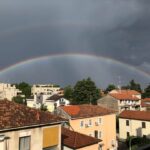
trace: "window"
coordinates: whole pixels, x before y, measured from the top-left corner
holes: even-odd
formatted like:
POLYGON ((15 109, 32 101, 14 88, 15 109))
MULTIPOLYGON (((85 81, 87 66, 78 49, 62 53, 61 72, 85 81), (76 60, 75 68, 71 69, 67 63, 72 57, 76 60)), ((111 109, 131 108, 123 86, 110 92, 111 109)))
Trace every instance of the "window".
POLYGON ((102 133, 103 132, 99 131, 99 139, 102 138, 102 133))
POLYGON ((128 133, 127 131, 127 137, 131 136, 130 135, 129 131, 128 133))
POLYGON ((126 126, 129 126, 129 120, 126 120, 126 126))
POLYGON ((98 150, 102 150, 102 145, 99 145, 98 150))
POLYGON ((19 140, 19 150, 30 150, 30 143, 31 137, 29 136, 25 136, 27 137, 20 137, 19 140))
POLYGON ((144 122, 142 122, 142 128, 146 128, 146 123, 144 122))
POLYGON ((81 121, 80 123, 80 127, 83 127, 84 125, 84 121, 81 121))
POLYGON ((94 137, 97 138, 98 138, 98 131, 96 129, 94 132, 94 137))
POLYGON ((89 122, 89 126, 92 126, 92 120, 90 118, 89 122))
POLYGON ((100 125, 102 121, 101 118, 98 118, 98 122, 100 125))

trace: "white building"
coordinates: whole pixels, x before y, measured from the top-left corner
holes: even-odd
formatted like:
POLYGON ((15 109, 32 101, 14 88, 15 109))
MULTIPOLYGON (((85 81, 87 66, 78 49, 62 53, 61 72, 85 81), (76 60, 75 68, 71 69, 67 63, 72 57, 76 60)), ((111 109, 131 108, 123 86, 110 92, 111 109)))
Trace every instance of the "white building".
POLYGON ((41 94, 41 93, 45 95, 59 94, 59 93, 61 89, 60 87, 52 84, 35 84, 37 85, 33 85, 31 91, 32 95, 34 95, 41 94))
POLYGON ((17 90, 15 85, 13 85, 5 83, 0 83, 0 100, 5 99, 7 99, 11 101, 13 97, 15 97, 19 95, 21 95, 22 92, 18 89, 17 90))
POLYGON ((48 111, 53 112, 56 106, 57 107, 58 107, 62 105, 64 106, 65 105, 69 105, 70 103, 70 101, 64 98, 62 98, 64 97, 56 94, 50 95, 46 95, 42 93, 41 94, 37 94, 32 97, 31 99, 27 99, 27 106, 36 108, 40 108, 42 104, 45 106, 47 106, 48 111))

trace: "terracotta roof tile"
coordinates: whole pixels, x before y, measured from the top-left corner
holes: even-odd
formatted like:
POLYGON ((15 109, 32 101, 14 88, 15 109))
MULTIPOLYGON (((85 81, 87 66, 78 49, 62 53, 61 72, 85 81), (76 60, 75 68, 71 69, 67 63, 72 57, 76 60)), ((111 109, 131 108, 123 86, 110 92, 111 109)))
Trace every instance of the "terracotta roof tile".
POLYGON ((109 93, 109 95, 119 100, 139 100, 139 98, 135 95, 140 95, 140 93, 134 90, 117 90, 117 93, 113 92, 113 91, 109 93))
POLYGON ((73 149, 77 149, 81 148, 95 144, 96 144, 102 141, 102 140, 94 138, 90 136, 85 135, 74 131, 68 130, 70 129, 62 128, 62 145, 66 146, 73 149))
POLYGON ((137 120, 150 121, 150 111, 136 111, 126 110, 122 112, 119 116, 120 118, 131 119, 137 120))
POLYGON ((6 100, 1 100, 0 103, 0 130, 5 129, 21 127, 35 125, 45 124, 50 123, 54 123, 63 121, 64 119, 61 118, 53 115, 48 112, 40 111, 36 109, 30 108, 20 104, 6 100))
POLYGON ((73 118, 81 118, 100 116, 111 114, 116 112, 115 111, 110 109, 105 108, 101 106, 95 105, 70 105, 68 106, 61 106, 62 109, 69 115, 73 118))

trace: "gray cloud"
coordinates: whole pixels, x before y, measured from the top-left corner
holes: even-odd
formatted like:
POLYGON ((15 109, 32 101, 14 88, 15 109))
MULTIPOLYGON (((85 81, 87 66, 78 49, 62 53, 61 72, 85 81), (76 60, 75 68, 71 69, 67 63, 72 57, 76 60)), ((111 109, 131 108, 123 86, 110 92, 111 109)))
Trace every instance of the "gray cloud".
MULTIPOLYGON (((52 53, 74 52, 93 53, 97 55, 107 56, 130 64, 143 69, 143 63, 150 64, 150 58, 149 60, 150 53, 149 49, 150 47, 149 41, 150 37, 150 12, 149 7, 150 3, 149 0, 110 0, 96 0, 92 1, 88 0, 42 0, 25 0, 27 1, 19 0, 0 0, 0 18, 1 22, 0 27, 0 68, 4 68, 7 66, 23 60, 52 53)), ((144 69, 149 73, 150 73, 150 69, 144 69)))

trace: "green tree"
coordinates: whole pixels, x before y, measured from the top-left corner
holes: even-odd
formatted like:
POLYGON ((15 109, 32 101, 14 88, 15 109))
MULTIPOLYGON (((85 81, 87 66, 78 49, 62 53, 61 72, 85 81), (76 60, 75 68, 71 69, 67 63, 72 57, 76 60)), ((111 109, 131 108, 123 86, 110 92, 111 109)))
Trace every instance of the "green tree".
POLYGON ((65 98, 71 101, 73 97, 73 89, 70 85, 64 88, 64 98, 65 98))
POLYGON ((100 98, 100 94, 99 90, 96 86, 94 82, 89 78, 85 79, 84 79, 80 81, 78 81, 74 87, 73 96, 73 103, 76 104, 88 104, 93 103, 91 104, 96 104, 98 99, 100 98))
POLYGON ((18 84, 15 84, 17 89, 21 90, 23 92, 21 93, 25 95, 25 98, 29 98, 31 95, 31 87, 28 83, 24 82, 22 82, 18 84))
POLYGON ((122 89, 126 89, 135 90, 139 92, 142 92, 141 86, 138 82, 137 84, 134 80, 131 80, 128 85, 124 86, 122 86, 122 89))
POLYGON ((107 93, 117 88, 114 84, 109 84, 105 91, 105 93, 107 93))
POLYGON ((141 88, 140 84, 135 82, 134 80, 131 80, 129 86, 131 90, 135 90, 139 92, 143 91, 141 89, 141 88))
POLYGON ((142 95, 143 98, 150 98, 150 83, 144 90, 144 91, 142 95))
POLYGON ((43 111, 47 111, 48 110, 46 105, 42 104, 41 103, 40 110, 43 111))
POLYGON ((25 104, 26 106, 26 102, 24 98, 20 96, 16 96, 15 98, 14 96, 12 100, 17 103, 21 104, 25 104))

